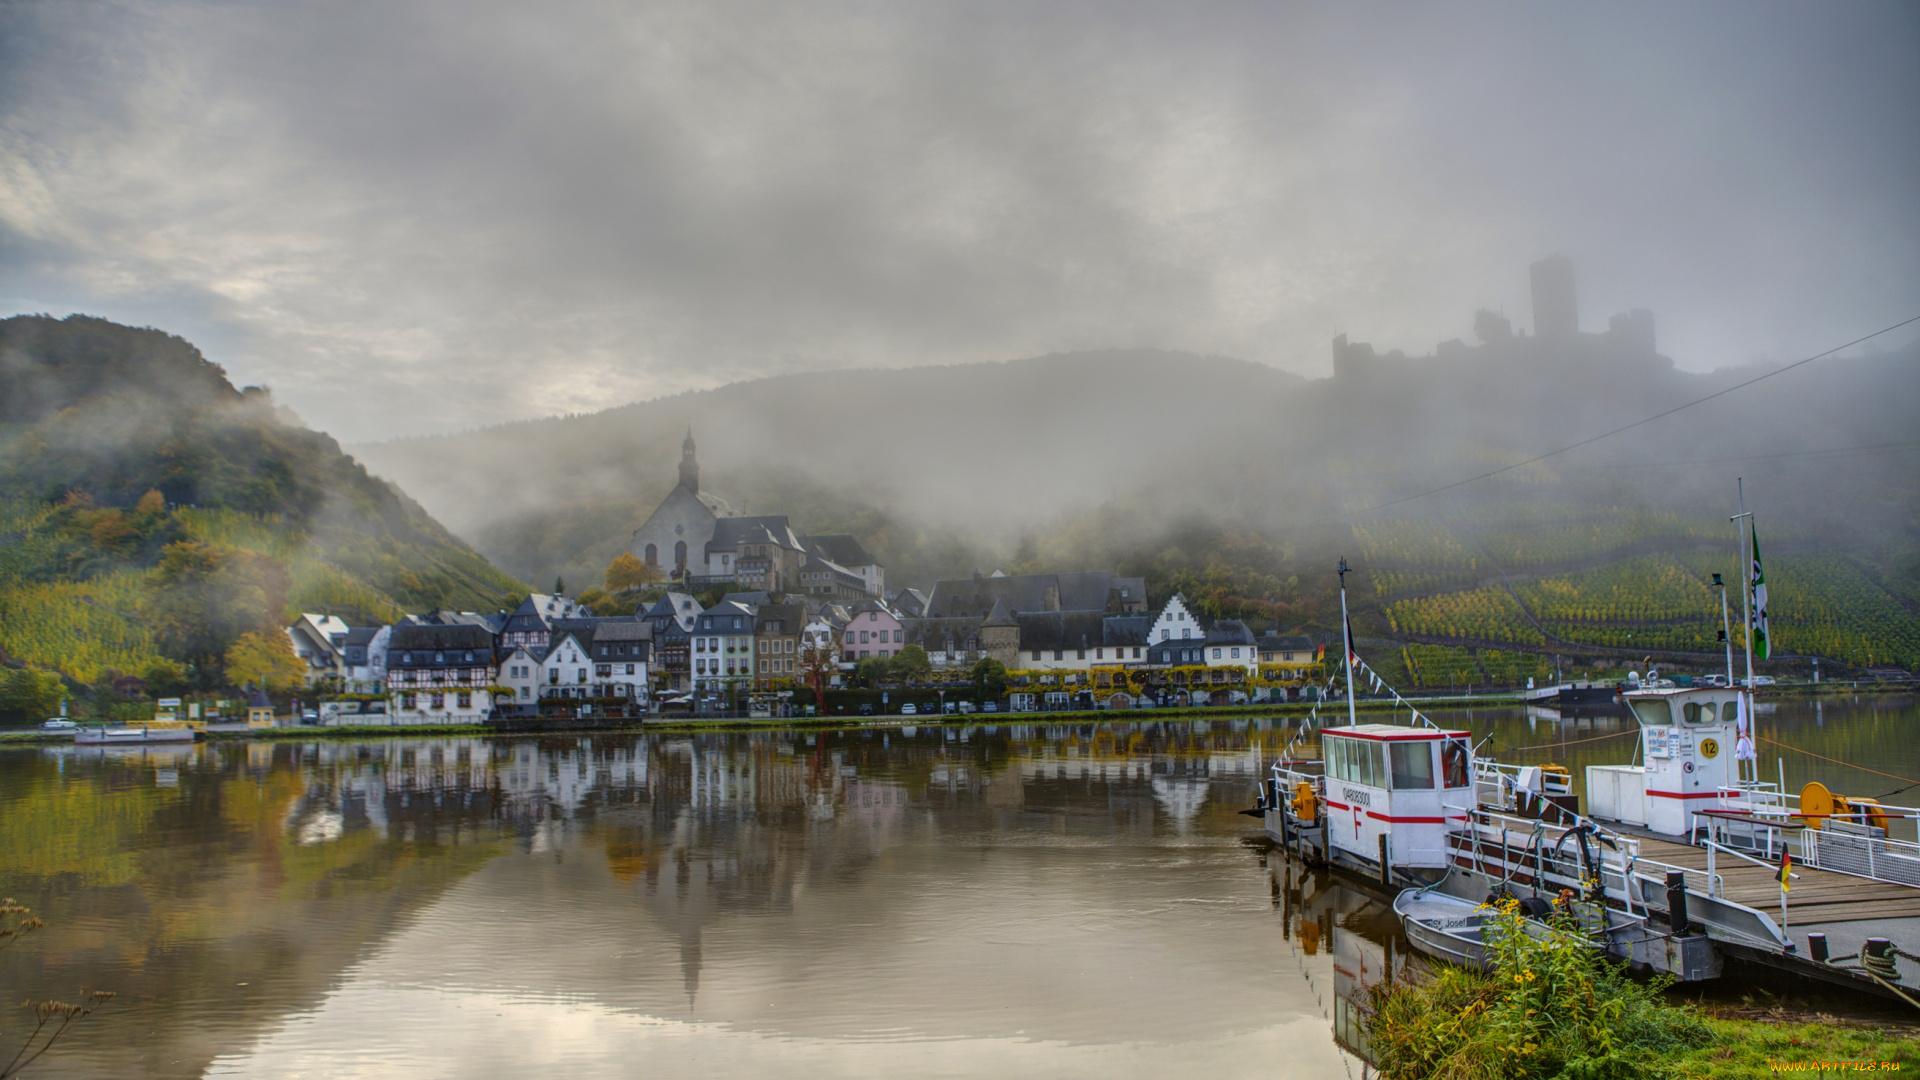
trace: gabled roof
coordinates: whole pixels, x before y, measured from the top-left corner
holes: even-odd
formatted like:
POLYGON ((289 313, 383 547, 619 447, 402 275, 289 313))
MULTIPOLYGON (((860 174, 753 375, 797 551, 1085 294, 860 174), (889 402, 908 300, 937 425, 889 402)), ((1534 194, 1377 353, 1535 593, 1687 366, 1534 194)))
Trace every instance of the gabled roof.
POLYGON ((723 602, 704 612, 697 618, 695 626, 696 631, 719 633, 750 633, 754 625, 754 611, 736 602, 723 602), (734 617, 741 619, 737 626, 719 621, 734 617))
POLYGON ((1106 646, 1146 646, 1153 619, 1148 616, 1107 616, 1102 623, 1103 639, 1102 644, 1106 646))
POLYGON ((912 588, 903 588, 893 594, 891 601, 904 615, 915 617, 925 617, 930 597, 925 592, 912 588))
POLYGON ((793 531, 785 515, 764 515, 720 518, 716 523, 714 535, 705 547, 708 552, 732 551, 742 543, 773 543, 796 550, 805 550, 799 539, 793 531))
POLYGON ((698 603, 689 593, 669 591, 645 611, 644 617, 650 620, 660 620, 671 618, 680 624, 683 628, 690 627, 694 618, 703 610, 698 603))
POLYGON ((1262 651, 1314 652, 1318 645, 1312 638, 1305 635, 1279 635, 1268 633, 1260 638, 1258 646, 1262 651))
POLYGON ((1217 621, 1207 629, 1203 642, 1208 645, 1254 645, 1254 638, 1249 628, 1241 620, 1223 619, 1217 621))
POLYGON ((384 627, 379 625, 373 627, 358 627, 349 629, 342 645, 351 646, 369 646, 384 627))
POLYGON ((756 622, 756 632, 762 634, 798 634, 808 622, 805 605, 800 603, 790 603, 777 605, 766 605, 759 609, 756 622))
POLYGON ((805 548, 809 553, 844 567, 854 567, 870 565, 877 565, 877 561, 854 536, 846 534, 813 535, 804 538, 805 548))
POLYGON ((756 610, 760 607, 771 602, 771 595, 765 591, 746 591, 744 592, 729 592, 721 598, 720 604, 735 603, 752 610, 756 610))

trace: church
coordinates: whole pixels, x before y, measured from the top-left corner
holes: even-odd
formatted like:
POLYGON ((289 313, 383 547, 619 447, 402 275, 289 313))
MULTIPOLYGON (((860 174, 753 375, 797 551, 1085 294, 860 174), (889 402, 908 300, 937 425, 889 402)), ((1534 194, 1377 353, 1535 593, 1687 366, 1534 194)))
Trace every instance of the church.
POLYGON ((695 441, 689 428, 679 466, 679 481, 633 536, 630 554, 685 588, 700 589, 724 585, 737 590, 850 599, 884 595, 884 568, 850 535, 798 536, 785 515, 741 515, 718 495, 701 491, 695 441))

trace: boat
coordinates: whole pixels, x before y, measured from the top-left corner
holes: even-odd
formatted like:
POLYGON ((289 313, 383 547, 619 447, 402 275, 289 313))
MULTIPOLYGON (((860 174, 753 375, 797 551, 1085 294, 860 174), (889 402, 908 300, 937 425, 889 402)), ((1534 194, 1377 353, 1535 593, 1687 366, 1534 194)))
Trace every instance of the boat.
POLYGON ((1322 760, 1298 760, 1291 742, 1272 766, 1254 809, 1270 840, 1309 865, 1327 865, 1387 892, 1405 888, 1407 933, 1426 953, 1474 963, 1475 908, 1491 894, 1513 895, 1538 908, 1568 894, 1581 898, 1597 945, 1614 957, 1688 982, 1719 978, 1730 957, 1920 1003, 1903 988, 1920 980, 1920 842, 1888 835, 1920 818, 1920 809, 1844 797, 1812 783, 1797 796, 1759 778, 1752 764, 1754 702, 1745 688, 1646 681, 1619 692, 1640 729, 1637 763, 1588 766, 1584 814, 1567 769, 1558 765, 1514 766, 1480 753, 1469 732, 1436 725, 1367 666, 1348 644, 1346 724, 1320 726, 1318 709, 1301 730, 1318 726, 1322 760), (1359 723, 1352 700, 1361 675, 1393 697, 1397 723, 1359 723))
POLYGON ((1483 940, 1483 932, 1493 913, 1488 907, 1444 893, 1407 889, 1395 897, 1393 909, 1410 944, 1428 956, 1461 966, 1485 970, 1491 965, 1483 940))
POLYGON ((169 726, 156 723, 118 725, 84 725, 75 730, 76 745, 139 745, 165 743, 190 743, 197 737, 194 729, 185 725, 169 726))

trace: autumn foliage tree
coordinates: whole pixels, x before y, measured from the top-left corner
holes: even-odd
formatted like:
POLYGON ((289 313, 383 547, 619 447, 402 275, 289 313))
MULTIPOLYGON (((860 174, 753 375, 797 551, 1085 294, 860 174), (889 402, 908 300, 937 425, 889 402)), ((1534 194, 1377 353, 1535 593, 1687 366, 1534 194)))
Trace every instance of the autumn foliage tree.
POLYGON ((659 568, 634 557, 631 553, 622 552, 611 561, 605 572, 605 586, 609 594, 645 588, 660 579, 659 568))
POLYGON ((228 679, 237 685, 252 685, 268 690, 283 689, 295 683, 302 675, 302 667, 286 634, 276 630, 252 631, 241 634, 228 649, 224 661, 228 679))
POLYGON ((161 643, 170 655, 190 660, 202 674, 215 672, 240 636, 249 633, 277 634, 291 581, 289 571, 280 561, 263 554, 193 541, 170 543, 162 553, 147 614, 161 643))

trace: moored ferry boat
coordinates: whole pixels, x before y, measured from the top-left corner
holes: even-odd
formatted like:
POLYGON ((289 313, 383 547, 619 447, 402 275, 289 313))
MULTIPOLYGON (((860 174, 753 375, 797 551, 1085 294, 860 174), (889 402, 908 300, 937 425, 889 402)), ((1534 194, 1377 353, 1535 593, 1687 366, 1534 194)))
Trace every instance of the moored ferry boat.
POLYGON ((1411 942, 1443 960, 1474 963, 1480 921, 1470 916, 1479 905, 1505 895, 1540 913, 1567 899, 1584 902, 1596 945, 1616 958, 1688 981, 1717 978, 1732 957, 1920 1003, 1920 902, 1920 843, 1889 835, 1895 825, 1910 830, 1920 810, 1839 796, 1814 783, 1795 796, 1754 774, 1751 691, 1722 686, 1680 687, 1658 681, 1621 694, 1641 730, 1636 763, 1587 768, 1588 813, 1582 814, 1566 769, 1556 766, 1515 767, 1478 754, 1468 732, 1442 728, 1394 693, 1410 723, 1357 724, 1351 701, 1356 669, 1366 665, 1348 648, 1348 724, 1320 729, 1321 761, 1295 760, 1289 752, 1273 765, 1256 807, 1270 839, 1304 861, 1329 865, 1389 890, 1408 889, 1399 910, 1411 942))
POLYGON ((82 725, 75 730, 76 745, 139 745, 157 743, 186 743, 194 741, 197 732, 184 722, 153 721, 105 725, 82 725))

